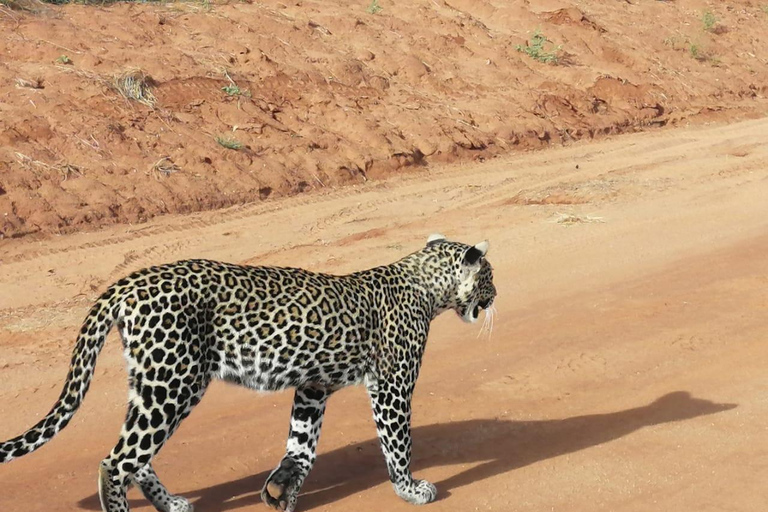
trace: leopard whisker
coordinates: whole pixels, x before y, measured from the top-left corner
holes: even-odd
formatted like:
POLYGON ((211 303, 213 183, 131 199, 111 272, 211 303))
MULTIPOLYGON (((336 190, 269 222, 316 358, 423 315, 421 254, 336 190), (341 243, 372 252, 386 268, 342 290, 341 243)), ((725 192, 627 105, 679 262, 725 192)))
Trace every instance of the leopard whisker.
POLYGON ((476 339, 479 339, 480 337, 483 333, 485 331, 488 320, 487 310, 486 309, 486 313, 484 316, 484 320, 477 334, 476 339))
POLYGON ((487 310, 487 317, 489 318, 488 337, 488 341, 490 341, 492 337, 493 327, 495 312, 495 311, 492 304, 487 310))
POLYGON ((495 304, 492 304, 491 309, 492 307, 492 311, 490 324, 489 341, 491 337, 492 337, 494 324, 498 311, 495 306, 495 304))
POLYGON ((489 307, 484 309, 485 314, 483 323, 477 335, 478 339, 484 333, 486 333, 489 341, 491 338, 493 327, 495 308, 492 306, 489 307))

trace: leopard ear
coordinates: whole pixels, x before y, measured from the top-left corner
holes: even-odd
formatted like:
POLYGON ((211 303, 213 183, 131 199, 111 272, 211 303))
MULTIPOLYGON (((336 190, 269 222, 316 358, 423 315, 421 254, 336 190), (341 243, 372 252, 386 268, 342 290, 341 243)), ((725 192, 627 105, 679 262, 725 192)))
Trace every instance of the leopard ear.
POLYGON ((470 248, 465 252, 464 257, 464 263, 468 265, 474 265, 478 262, 480 258, 486 255, 489 248, 489 241, 483 241, 470 248))
POLYGON ((482 256, 484 256, 487 254, 489 247, 489 242, 486 240, 479 243, 474 246, 477 250, 481 252, 482 256))
POLYGON ((446 239, 444 235, 437 233, 433 234, 431 234, 428 238, 427 242, 427 246, 431 246, 438 243, 445 241, 446 239))

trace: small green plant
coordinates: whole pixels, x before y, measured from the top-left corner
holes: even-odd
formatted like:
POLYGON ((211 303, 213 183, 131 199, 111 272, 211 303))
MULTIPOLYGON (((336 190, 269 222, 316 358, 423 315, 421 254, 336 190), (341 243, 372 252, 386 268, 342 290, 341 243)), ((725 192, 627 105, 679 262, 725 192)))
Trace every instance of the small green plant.
POLYGON ((66 65, 70 65, 72 64, 72 60, 66 55, 62 55, 56 59, 56 62, 60 64, 66 65))
POLYGON ((697 60, 701 60, 703 59, 703 55, 700 46, 694 43, 691 43, 689 47, 689 51, 692 57, 697 60))
POLYGON ((719 67, 723 64, 720 58, 715 56, 711 53, 703 48, 697 43, 690 43, 688 48, 691 56, 698 61, 704 63, 708 63, 714 67, 719 67))
POLYGON ((372 0, 370 4, 366 9, 368 13, 373 15, 377 14, 382 11, 382 7, 379 4, 378 0, 372 0))
POLYGON ((704 30, 708 32, 713 32, 715 29, 718 21, 715 15, 710 11, 705 11, 702 17, 702 21, 704 30))
POLYGON ((768 15, 768 4, 766 4, 761 6, 761 10, 767 15, 768 15))
POLYGON ((537 28, 534 32, 529 42, 524 45, 517 45, 516 50, 525 54, 537 61, 545 63, 552 63, 556 64, 559 60, 559 54, 563 45, 554 46, 537 28))
POLYGON ((233 138, 222 136, 217 136, 215 139, 218 144, 228 149, 235 150, 239 150, 243 148, 243 144, 233 138))
POLYGON ((232 83, 226 86, 222 87, 222 91, 223 91, 229 96, 250 96, 250 92, 248 90, 242 91, 236 84, 232 83))
POLYGON ((236 85, 233 84, 222 87, 222 91, 224 91, 227 95, 232 96, 241 94, 240 88, 236 85))
POLYGON ((691 45, 688 49, 689 52, 691 52, 691 57, 692 57, 698 61, 701 57, 701 49, 698 44, 691 43, 691 45))
POLYGON ((226 79, 228 80, 229 84, 221 88, 228 96, 245 96, 250 97, 251 95, 248 90, 243 91, 236 83, 231 77, 226 69, 223 72, 226 79))

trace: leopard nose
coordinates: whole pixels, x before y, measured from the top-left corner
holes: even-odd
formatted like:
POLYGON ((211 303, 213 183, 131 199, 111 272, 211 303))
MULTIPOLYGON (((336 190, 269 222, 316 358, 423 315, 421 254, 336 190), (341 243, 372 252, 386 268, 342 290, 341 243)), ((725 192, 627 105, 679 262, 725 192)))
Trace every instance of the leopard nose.
POLYGON ((479 301, 478 304, 482 309, 486 309, 490 303, 491 301, 491 299, 486 299, 488 300, 479 301))

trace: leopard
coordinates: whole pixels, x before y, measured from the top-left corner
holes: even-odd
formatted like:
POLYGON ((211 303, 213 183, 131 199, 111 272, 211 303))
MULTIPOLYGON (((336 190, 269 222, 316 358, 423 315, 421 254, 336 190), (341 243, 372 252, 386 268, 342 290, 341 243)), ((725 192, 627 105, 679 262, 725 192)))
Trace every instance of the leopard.
POLYGON ((376 430, 394 493, 411 504, 425 504, 436 500, 438 490, 431 482, 414 478, 411 469, 412 440, 411 435, 412 399, 432 320, 445 311, 453 310, 464 322, 475 323, 483 309, 487 318, 496 296, 492 267, 486 258, 489 242, 467 245, 436 234, 429 237, 425 246, 393 263, 343 275, 318 273, 298 268, 241 265, 195 258, 138 270, 112 284, 92 305, 78 334, 63 389, 50 412, 26 432, 0 444, 0 462, 5 463, 39 449, 66 426, 80 406, 90 386, 98 356, 113 325, 117 327, 127 365, 129 388, 127 414, 116 445, 98 467, 98 495, 103 512, 128 512, 126 492, 135 485, 159 512, 192 512, 194 506, 188 499, 171 493, 160 481, 151 464, 156 455, 202 398, 214 378, 261 392, 295 389, 285 454, 268 476, 260 493, 264 503, 273 509, 294 512, 299 492, 313 465, 327 401, 334 392, 351 385, 364 385, 370 398, 376 430))

